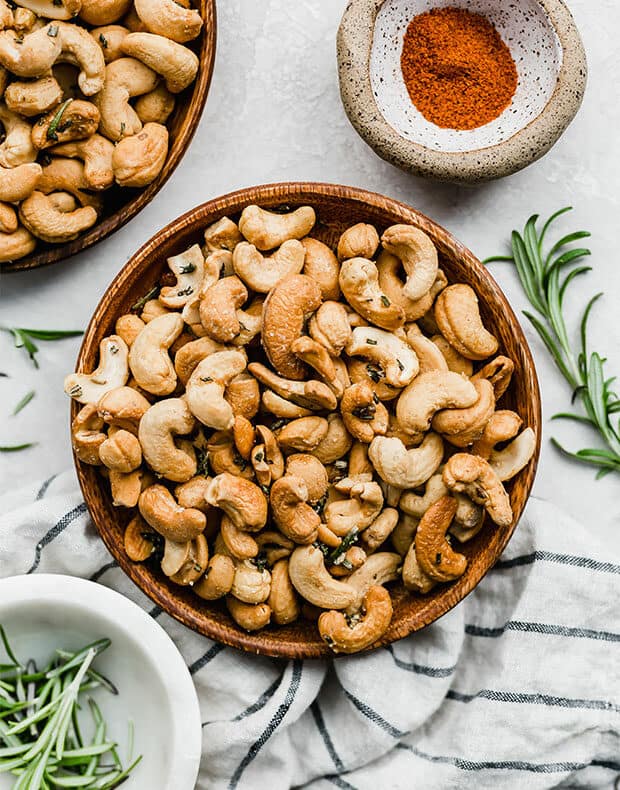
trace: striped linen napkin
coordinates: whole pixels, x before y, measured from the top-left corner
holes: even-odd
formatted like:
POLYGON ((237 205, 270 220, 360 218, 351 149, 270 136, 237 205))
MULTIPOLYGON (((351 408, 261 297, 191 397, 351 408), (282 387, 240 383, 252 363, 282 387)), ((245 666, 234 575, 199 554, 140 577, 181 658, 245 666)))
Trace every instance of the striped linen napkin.
POLYGON ((72 473, 0 497, 0 566, 3 575, 54 571, 89 578, 116 589, 145 608, 171 635, 187 662, 199 693, 203 722, 203 756, 198 789, 278 790, 291 787, 365 789, 528 788, 618 788, 620 765, 620 564, 575 522, 544 501, 532 499, 503 558, 465 601, 426 630, 371 654, 328 662, 283 661, 246 655, 194 634, 160 611, 123 574, 96 535, 72 473))

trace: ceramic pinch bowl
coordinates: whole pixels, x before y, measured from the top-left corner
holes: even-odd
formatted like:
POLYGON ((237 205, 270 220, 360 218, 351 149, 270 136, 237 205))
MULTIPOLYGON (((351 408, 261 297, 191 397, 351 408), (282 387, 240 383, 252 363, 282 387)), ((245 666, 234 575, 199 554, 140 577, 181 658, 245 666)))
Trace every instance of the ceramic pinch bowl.
POLYGON ((519 171, 547 153, 569 125, 580 107, 587 79, 587 67, 584 47, 570 11, 562 0, 521 0, 517 3, 506 3, 499 0, 351 0, 346 8, 338 34, 338 62, 341 95, 345 110, 355 129, 380 157, 413 174, 438 180, 464 184, 474 184, 506 176, 519 171), (490 20, 509 49, 517 69, 518 85, 510 105, 493 121, 475 129, 465 131, 442 128, 427 120, 411 101, 402 75, 400 63, 405 33, 412 18, 433 8, 458 8, 483 15, 490 20))

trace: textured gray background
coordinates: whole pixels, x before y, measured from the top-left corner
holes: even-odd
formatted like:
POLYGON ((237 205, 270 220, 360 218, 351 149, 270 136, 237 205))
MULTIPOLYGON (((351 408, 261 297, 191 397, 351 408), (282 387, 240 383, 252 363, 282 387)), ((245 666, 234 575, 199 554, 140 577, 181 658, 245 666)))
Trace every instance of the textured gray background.
MULTIPOLYGON (((617 47, 620 7, 614 0, 573 0, 569 3, 583 35, 589 58, 590 81, 582 111, 561 140, 544 159, 509 179, 472 190, 432 184, 413 178, 378 159, 356 134, 346 118, 339 99, 334 38, 346 0, 226 0, 218 4, 219 26, 217 63, 206 111, 192 147, 166 187, 136 219, 109 240, 65 263, 35 272, 3 276, 0 285, 0 324, 52 328, 83 328, 109 282, 130 256, 159 227, 204 200, 244 186, 279 180, 321 180, 365 187, 408 202, 444 225, 481 257, 503 250, 511 228, 523 225, 530 213, 546 215, 568 203, 576 209, 560 228, 566 231, 582 228, 592 231, 593 272, 577 287, 571 304, 577 309, 591 292, 606 291, 592 319, 592 343, 609 357, 609 372, 620 374, 620 328, 617 290, 620 284, 617 254, 620 166, 616 137, 620 119, 617 89, 620 75, 617 47)), ((0 456, 0 490, 59 472, 72 464, 67 426, 69 405, 62 391, 63 374, 72 370, 80 341, 41 344, 41 370, 34 370, 4 335, 0 338, 0 368, 12 377, 0 380, 0 445, 35 439, 39 446, 23 453, 0 456), (8 417, 18 399, 30 389, 37 389, 37 398, 18 417, 8 417)), ((569 393, 525 319, 524 326, 536 359, 543 392, 545 417, 543 451, 534 493, 561 506, 590 526, 594 534, 617 543, 620 520, 617 476, 595 483, 593 472, 560 458, 547 441, 554 434, 576 449, 587 443, 587 432, 574 425, 549 424, 550 415, 569 406, 569 393)), ((512 269, 498 264, 492 270, 518 313, 526 305, 512 269)))

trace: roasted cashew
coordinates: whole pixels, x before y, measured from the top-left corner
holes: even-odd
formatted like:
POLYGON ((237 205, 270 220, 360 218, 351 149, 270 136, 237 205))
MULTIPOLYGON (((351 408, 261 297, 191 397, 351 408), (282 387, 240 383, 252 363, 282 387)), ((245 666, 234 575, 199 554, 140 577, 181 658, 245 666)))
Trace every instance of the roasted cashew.
POLYGON ((130 560, 134 562, 143 562, 149 558, 153 553, 154 549, 154 542, 148 539, 148 535, 156 535, 155 530, 154 532, 138 512, 128 523, 125 529, 123 542, 125 551, 130 560))
POLYGON ((472 453, 486 460, 491 456, 496 444, 507 441, 514 438, 518 434, 522 424, 522 419, 515 412, 508 410, 498 410, 493 413, 487 423, 481 436, 474 444, 472 448, 472 453))
POLYGON ((300 610, 298 598, 289 576, 288 567, 288 559, 284 558, 275 563, 271 571, 271 588, 267 602, 272 612, 272 620, 279 625, 285 625, 293 622, 299 618, 300 610))
POLYGON ((138 16, 149 31, 169 38, 176 42, 183 43, 195 39, 200 33, 203 23, 200 14, 197 10, 185 7, 174 0, 136 0, 134 4, 138 16))
POLYGON ((114 181, 114 176, 112 164, 112 158, 114 147, 110 141, 98 134, 94 134, 87 139, 58 144, 51 150, 52 154, 64 157, 81 159, 84 164, 84 177, 90 189, 103 190, 111 187, 114 181))
POLYGON ((235 272, 247 286, 256 292, 267 294, 281 281, 289 275, 299 274, 304 266, 305 250, 299 241, 291 240, 285 242, 269 257, 263 256, 256 247, 246 242, 237 245, 233 253, 233 265, 235 272))
POLYGON ((289 213, 274 213, 254 205, 244 208, 239 221, 239 229, 246 240, 262 251, 274 249, 281 246, 284 242, 292 239, 299 240, 308 234, 314 225, 316 217, 313 207, 305 206, 289 213))
POLYGON ((327 503, 324 512, 324 519, 329 529, 341 538, 353 529, 360 531, 371 525, 383 508, 384 498, 380 487, 375 481, 361 482, 346 478, 335 484, 335 489, 350 498, 327 503))
POLYGON ((140 61, 163 77, 167 89, 174 94, 181 92, 191 84, 195 78, 199 67, 199 60, 196 54, 189 49, 163 35, 143 32, 131 32, 121 42, 121 49, 124 54, 140 61))
POLYGON ((340 291, 338 279, 339 275, 339 266, 337 258, 327 245, 314 238, 306 237, 301 242, 305 251, 305 257, 303 269, 303 273, 315 281, 319 286, 324 300, 337 300, 340 296, 340 291))
POLYGON ((22 164, 34 162, 37 156, 37 151, 33 144, 31 134, 32 129, 30 124, 18 114, 7 107, 5 103, 0 103, 0 121, 4 130, 4 139, 0 146, 0 163, 2 167, 12 168, 22 164))
POLYGON ((356 591, 355 599, 347 608, 347 614, 354 614, 360 611, 364 598, 372 586, 383 585, 397 579, 399 575, 399 570, 402 560, 400 555, 392 552, 377 552, 370 555, 363 565, 347 578, 347 583, 356 591))
POLYGON ((496 353, 499 344, 496 338, 485 329, 480 316, 477 297, 473 289, 468 285, 460 283, 449 286, 441 292, 435 303, 434 314, 442 335, 462 356, 472 360, 482 360, 496 353))
POLYGON ((168 90, 165 84, 161 83, 152 91, 139 97, 135 102, 134 108, 142 123, 146 124, 151 122, 165 125, 175 108, 176 102, 175 96, 168 90))
POLYGON ((140 444, 136 436, 132 433, 122 429, 118 429, 103 442, 99 448, 99 456, 104 465, 108 468, 124 473, 129 473, 134 471, 139 468, 142 462, 142 453, 140 444))
POLYGON ((408 324, 406 335, 408 343, 415 353, 418 359, 419 365, 419 373, 423 373, 435 370, 446 371, 449 369, 445 358, 435 343, 424 335, 415 323, 408 324))
POLYGON ((75 100, 70 98, 58 107, 54 108, 36 122, 31 131, 32 143, 36 149, 44 150, 50 148, 58 143, 64 143, 88 138, 96 133, 100 120, 100 114, 96 105, 89 101, 75 100))
POLYGON ((238 625, 245 630, 250 631, 260 630, 268 625, 271 617, 271 609, 266 603, 254 604, 248 604, 241 601, 231 595, 226 595, 226 605, 231 616, 238 625))
POLYGON ((506 481, 511 479, 523 469, 528 463, 534 454, 536 447, 536 435, 532 428, 528 427, 518 436, 514 439, 502 450, 495 450, 490 454, 489 463, 491 467, 496 474, 500 481, 506 481))
POLYGON ((313 368, 334 391, 337 397, 341 397, 344 390, 344 386, 338 377, 334 360, 330 356, 324 346, 315 340, 305 335, 302 335, 292 342, 291 347, 294 354, 303 362, 313 368))
POLYGON ((321 442, 326 437, 328 430, 328 423, 326 419, 318 416, 310 416, 294 420, 290 422, 278 431, 276 435, 279 446, 285 452, 310 452, 316 449, 321 442))
POLYGON ((292 343, 302 335, 306 317, 321 305, 321 291, 317 284, 305 275, 294 274, 284 278, 271 290, 264 304, 261 337, 263 347, 270 362, 281 376, 297 381, 301 381, 307 378, 308 369, 291 350, 292 343))
POLYGON ((296 453, 289 456, 286 460, 286 475, 295 477, 303 481, 306 486, 308 494, 307 501, 313 504, 318 503, 326 495, 329 484, 327 472, 323 464, 313 455, 305 453, 296 453))
POLYGON ((170 581, 181 586, 186 586, 193 585, 203 575, 207 568, 209 556, 208 544, 204 535, 199 535, 189 543, 189 553, 186 560, 176 573, 170 576, 170 581))
POLYGON ((16 231, 9 233, 0 232, 0 262, 9 262, 20 259, 29 254, 36 248, 36 238, 26 229, 20 226, 16 231))
POLYGON ((373 586, 367 592, 363 602, 363 616, 352 624, 341 612, 335 611, 322 612, 318 620, 318 626, 321 637, 334 653, 343 653, 348 654, 355 653, 368 648, 386 633, 392 619, 393 609, 389 593, 382 586, 373 586))
POLYGON ((270 429, 263 425, 256 425, 256 436, 261 442, 264 449, 264 458, 269 468, 269 484, 278 479, 284 474, 284 459, 277 440, 274 434, 270 429))
POLYGON ((165 163, 168 154, 169 142, 169 134, 166 126, 156 123, 147 123, 141 130, 131 137, 125 137, 118 141, 114 149, 112 160, 113 169, 116 183, 124 187, 143 187, 152 183, 159 175, 165 163))
POLYGON ((100 448, 107 438, 104 432, 104 422, 98 414, 96 405, 90 402, 80 410, 71 423, 71 442, 73 451, 79 460, 90 465, 100 466, 102 462, 99 453, 100 448))
POLYGON ((328 301, 323 303, 310 319, 308 323, 308 330, 311 337, 325 348, 332 357, 339 357, 350 338, 352 331, 346 308, 340 302, 328 301))
POLYGON ((267 518, 267 499, 259 487, 250 481, 227 473, 223 473, 215 477, 210 484, 206 494, 206 499, 209 504, 223 510, 229 517, 235 526, 243 531, 254 532, 264 528, 267 518))
POLYGON ((383 510, 371 524, 362 532, 360 540, 361 546, 368 555, 375 551, 386 541, 396 527, 399 519, 399 513, 397 509, 393 507, 388 507, 383 510))
POLYGON ((227 348, 208 337, 204 337, 190 342, 181 347, 176 353, 174 357, 174 366, 179 380, 185 386, 198 364, 203 360, 213 354, 224 350, 227 348))
POLYGON ((235 447, 241 456, 246 461, 250 459, 251 452, 256 442, 256 432, 251 422, 246 418, 242 416, 235 416, 232 428, 235 447))
POLYGON ((10 204, 0 202, 0 233, 7 234, 12 234, 16 232, 19 226, 17 214, 14 208, 10 204))
POLYGON ((393 331, 403 326, 405 319, 404 310, 390 300, 381 290, 379 284, 377 267, 373 262, 364 258, 359 257, 344 261, 341 266, 339 278, 340 287, 344 296, 351 307, 361 316, 377 326, 390 331, 393 331))
POLYGON ((101 115, 99 132, 115 143, 124 137, 135 135, 142 129, 142 123, 134 109, 129 104, 129 99, 149 93, 156 87, 159 78, 155 72, 136 59, 123 57, 108 64, 105 69, 105 85, 95 99, 101 115))
POLYGON ((432 428, 443 435, 446 440, 455 446, 462 448, 467 447, 480 438, 495 409, 495 398, 493 386, 489 381, 482 379, 473 382, 478 396, 476 403, 470 407, 462 409, 445 409, 435 414, 432 421, 432 428))
POLYGON ((466 378, 450 371, 432 371, 418 376, 401 394, 396 405, 396 416, 401 427, 406 433, 415 434, 428 431, 433 417, 436 412, 447 408, 466 408, 471 406, 478 400, 478 393, 474 385, 466 378))
POLYGON ((422 571, 431 578, 440 582, 446 582, 453 581, 463 575, 467 566, 466 556, 455 553, 446 538, 446 534, 456 513, 457 502, 449 495, 440 499, 432 505, 419 522, 415 540, 415 548, 416 558, 422 571))
POLYGON ((187 435, 194 429, 196 422, 185 401, 177 398, 170 398, 158 402, 151 406, 142 417, 139 424, 138 436, 146 463, 159 475, 175 482, 185 482, 195 476, 197 468, 195 454, 188 452, 188 448, 182 449, 176 446, 174 437, 178 435, 187 435))
MULTIPOLYGON (((43 171, 41 166, 36 162, 24 164, 14 168, 6 168, 0 167, 0 201, 8 203, 16 203, 25 199, 31 195, 36 187, 43 171)), ((16 250, 20 250, 20 245, 24 242, 23 238, 16 238, 11 241, 11 247, 16 250)), ((15 257, 23 257, 21 254, 15 257)), ((5 243, 10 240, 5 239, 5 243)))
POLYGON ((316 606, 326 609, 344 609, 351 605, 356 599, 356 590, 346 581, 338 581, 330 575, 325 565, 323 552, 318 548, 312 545, 296 547, 289 559, 289 574, 291 582, 298 593, 307 601, 316 606))
POLYGON ((255 604, 265 602, 269 596, 271 584, 271 575, 269 571, 265 569, 261 570, 250 560, 242 560, 236 567, 231 593, 237 599, 246 603, 255 604))
POLYGON ((402 392, 402 387, 393 387, 388 384, 385 379, 385 372, 382 366, 376 362, 365 360, 361 358, 351 358, 347 360, 347 371, 351 382, 356 384, 361 383, 368 385, 380 401, 387 401, 392 400, 398 396, 402 392))
POLYGON ((302 381, 285 379, 275 374, 268 368, 260 363, 253 363, 248 364, 248 371, 261 383, 272 390, 282 398, 289 400, 302 407, 312 410, 332 410, 336 408, 337 400, 332 390, 324 383, 316 380, 302 381))
POLYGON ((403 564, 402 575, 403 583, 407 590, 423 594, 430 592, 435 587, 437 582, 423 571, 417 559, 415 542, 411 542, 407 550, 403 564))
POLYGON ((97 212, 90 206, 78 207, 74 197, 68 193, 60 192, 46 195, 36 190, 19 206, 19 214, 21 222, 34 236, 46 242, 55 243, 69 241, 75 239, 85 230, 93 226, 97 220, 97 212))
POLYGON ((203 576, 193 587, 193 592, 205 600, 215 600, 223 597, 229 593, 234 579, 235 569, 234 562, 230 557, 216 553, 209 561, 206 572, 203 576))
POLYGON ((369 443, 378 435, 384 435, 388 428, 389 416, 386 408, 376 397, 368 384, 362 382, 352 385, 344 391, 340 404, 340 408, 345 427, 352 436, 362 442, 369 443))
POLYGON ((403 289, 404 295, 412 300, 421 299, 431 288, 436 278, 438 270, 438 256, 435 246, 427 234, 419 229, 409 225, 395 225, 388 228, 383 234, 381 240, 385 250, 399 258, 407 275, 407 279, 403 289))
POLYGON ((210 252, 225 250, 232 252, 238 243, 242 242, 243 238, 236 223, 226 216, 208 226, 204 232, 205 247, 210 252))
POLYGON ((204 276, 204 258, 199 244, 194 244, 193 246, 178 254, 167 259, 167 265, 176 278, 175 286, 162 287, 158 299, 168 308, 178 310, 185 306, 190 299, 197 294, 202 284, 204 276))
POLYGON ((408 450, 399 438, 375 437, 369 446, 369 456, 378 474, 386 483, 399 489, 406 489, 415 488, 426 482, 440 466, 443 456, 443 443, 441 437, 434 433, 428 433, 419 447, 408 450))
POLYGON ((220 530, 222 538, 228 550, 232 556, 239 560, 245 560, 255 558, 259 552, 259 546, 251 535, 238 529, 227 516, 223 513, 220 525, 220 530))
POLYGON ((202 475, 198 475, 185 482, 174 487, 174 495, 180 506, 187 508, 194 508, 200 510, 206 514, 209 509, 205 499, 205 495, 210 479, 202 475))
POLYGON ((224 397, 230 404, 235 416, 240 415, 252 420, 258 411, 260 404, 260 392, 258 383, 254 377, 248 373, 242 373, 232 379, 226 388, 224 397))
POLYGON ((244 371, 247 363, 246 355, 241 351, 229 350, 214 353, 202 360, 194 370, 186 385, 186 399, 191 412, 201 423, 217 430, 222 430, 232 428, 234 421, 232 407, 224 398, 226 385, 236 376, 244 371))
POLYGON ((306 544, 316 541, 318 528, 321 520, 319 515, 307 504, 309 497, 307 486, 303 480, 289 475, 285 475, 277 480, 271 487, 270 500, 274 520, 277 525, 284 535, 298 544, 306 544))
POLYGON ((206 526, 206 517, 200 510, 180 507, 171 493, 164 486, 156 484, 147 488, 141 493, 139 501, 139 509, 142 516, 150 526, 165 538, 179 543, 183 543, 192 540, 202 533, 206 526))
POLYGON ((448 460, 443 471, 443 481, 450 491, 465 493, 473 501, 484 506, 493 522, 501 527, 507 527, 512 523, 513 515, 509 497, 497 475, 487 461, 478 457, 462 453, 458 453, 448 460))
POLYGON ((19 0, 18 5, 23 7, 34 13, 38 17, 45 17, 49 19, 64 20, 69 20, 76 16, 81 8, 82 0, 19 0))
POLYGON ((219 280, 209 287, 201 298, 200 305, 200 315, 201 321, 208 335, 213 339, 221 343, 228 343, 234 340, 241 332, 241 327, 237 313, 238 309, 244 304, 248 297, 248 292, 241 280, 235 276, 229 276, 219 280))
POLYGON ((99 348, 99 364, 96 370, 91 373, 73 373, 66 377, 64 383, 64 389, 65 393, 80 403, 96 403, 106 392, 125 385, 129 375, 128 364, 128 349, 122 338, 112 334, 101 341, 99 348))
POLYGON ((374 226, 369 224, 359 223, 348 228, 341 235, 337 247, 337 255, 339 261, 360 257, 368 259, 372 259, 379 245, 379 236, 374 226))
POLYGON ((59 157, 54 157, 49 164, 45 165, 36 185, 37 190, 46 194, 60 191, 67 192, 73 195, 81 206, 92 206, 99 213, 103 206, 103 201, 101 196, 92 192, 89 188, 85 175, 84 165, 80 161, 59 157))
POLYGON ((149 322, 136 338, 129 352, 129 365, 132 373, 141 388, 155 395, 162 396, 170 394, 176 387, 177 375, 168 353, 169 348, 182 332, 184 325, 182 318, 179 313, 170 313, 160 316, 149 322))
POLYGON ((231 432, 227 430, 218 430, 212 434, 206 445, 209 463, 215 475, 219 475, 226 472, 248 480, 253 479, 254 475, 253 469, 247 461, 240 456, 235 447, 233 437, 231 432))
POLYGON ((329 464, 338 460, 348 453, 352 444, 352 439, 345 426, 343 420, 339 414, 331 414, 327 416, 328 428, 327 433, 323 439, 312 452, 312 455, 318 459, 322 464, 329 464))
POLYGON ((500 399, 507 389, 510 383, 514 370, 514 363, 510 358, 500 355, 481 368, 472 378, 474 380, 483 379, 487 379, 493 384, 496 400, 500 399))
POLYGON ((391 541, 393 546, 401 557, 407 555, 415 536, 419 521, 420 520, 405 513, 402 513, 396 526, 391 535, 391 541))
POLYGON ((379 366, 384 373, 386 383, 390 386, 396 388, 402 388, 408 385, 417 375, 419 371, 419 365, 417 355, 407 343, 396 335, 373 327, 356 327, 353 331, 350 339, 345 347, 346 353, 350 356, 359 356, 379 366))
POLYGON ((438 270, 436 277, 429 291, 420 298, 415 300, 408 298, 403 292, 404 284, 400 278, 401 263, 398 257, 383 250, 377 260, 377 268, 380 287, 391 302, 399 306, 404 312, 406 321, 416 321, 431 309, 437 294, 447 286, 447 279, 441 269, 438 270))

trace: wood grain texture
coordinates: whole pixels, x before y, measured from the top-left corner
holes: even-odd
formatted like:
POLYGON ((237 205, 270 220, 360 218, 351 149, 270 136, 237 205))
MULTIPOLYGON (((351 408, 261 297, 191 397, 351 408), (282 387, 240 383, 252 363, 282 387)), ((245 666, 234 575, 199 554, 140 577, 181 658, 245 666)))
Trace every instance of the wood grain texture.
MULTIPOLYGON (((380 232, 393 223, 411 223, 428 233, 439 250, 440 263, 450 282, 468 282, 479 296, 483 321, 500 340, 500 352, 512 357, 516 366, 513 381, 500 406, 515 410, 537 434, 536 454, 528 466, 508 485, 514 514, 512 526, 498 529, 487 519, 480 533, 460 549, 470 560, 465 574, 453 584, 439 586, 426 596, 411 595, 400 585, 391 588, 395 613, 389 631, 372 647, 388 644, 432 623, 469 594, 501 555, 519 520, 533 484, 540 448, 541 420, 540 394, 534 365, 523 331, 499 286, 472 253, 432 220, 402 203, 363 190, 327 184, 283 183, 246 189, 212 200, 190 211, 159 232, 135 254, 106 291, 86 332, 77 365, 77 371, 91 371, 96 367, 99 341, 112 332, 116 318, 125 312, 156 283, 166 268, 166 258, 202 241, 203 228, 225 215, 236 218, 245 206, 256 203, 264 207, 295 207, 308 204, 316 208, 318 220, 312 235, 334 247, 343 229, 360 221, 374 224, 380 232)), ((130 515, 112 507, 108 486, 95 468, 76 461, 77 471, 84 497, 100 535, 123 570, 157 605, 192 629, 218 641, 254 653, 285 658, 316 658, 332 655, 312 623, 301 621, 285 627, 271 627, 255 634, 245 633, 234 623, 221 603, 211 604, 199 599, 188 589, 172 585, 157 568, 130 562, 123 549, 123 532, 130 515)), ((77 405, 72 403, 72 414, 77 413, 77 405)))
POLYGON ((167 124, 170 136, 170 146, 167 160, 161 172, 155 181, 144 189, 112 187, 104 193, 104 217, 92 228, 75 240, 61 245, 48 244, 40 241, 34 253, 14 262, 0 264, 0 272, 14 272, 37 268, 62 261, 90 247, 109 236, 128 222, 150 203, 172 174, 180 162, 189 146, 199 123, 207 97, 213 72, 216 48, 217 29, 215 0, 193 0, 192 5, 200 10, 204 22, 202 32, 199 38, 187 44, 199 57, 199 69, 194 83, 182 93, 178 94, 175 109, 167 124))

